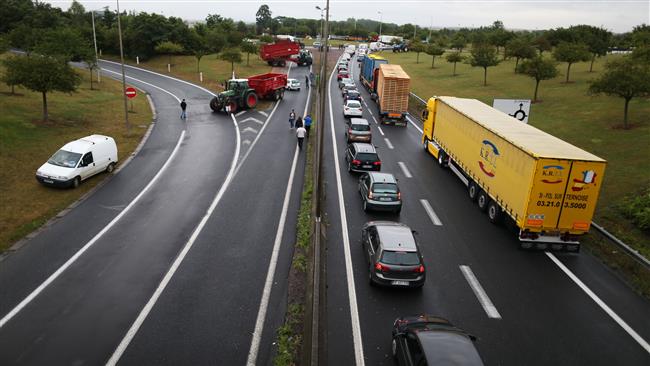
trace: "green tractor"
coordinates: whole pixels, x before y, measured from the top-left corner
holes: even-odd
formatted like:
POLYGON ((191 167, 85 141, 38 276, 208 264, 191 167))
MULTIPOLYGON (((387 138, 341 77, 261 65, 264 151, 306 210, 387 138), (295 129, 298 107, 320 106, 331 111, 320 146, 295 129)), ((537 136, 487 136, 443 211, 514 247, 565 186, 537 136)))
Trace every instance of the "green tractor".
POLYGON ((248 79, 232 79, 227 81, 227 85, 226 90, 218 94, 211 100, 210 105, 211 109, 216 112, 223 111, 234 113, 236 111, 240 109, 252 109, 258 104, 258 96, 255 90, 249 87, 248 83, 248 79))
POLYGON ((303 48, 298 55, 298 56, 294 61, 299 65, 297 66, 301 66, 305 65, 308 66, 312 65, 313 59, 311 54, 310 51, 303 48))

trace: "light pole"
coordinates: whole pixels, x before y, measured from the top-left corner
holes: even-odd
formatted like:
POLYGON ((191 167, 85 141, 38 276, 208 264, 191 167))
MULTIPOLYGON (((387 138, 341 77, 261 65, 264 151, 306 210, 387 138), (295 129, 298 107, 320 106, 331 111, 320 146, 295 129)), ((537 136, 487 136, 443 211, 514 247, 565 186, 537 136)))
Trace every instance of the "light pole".
POLYGON ((379 16, 380 14, 380 19, 379 36, 378 41, 381 42, 382 28, 382 19, 383 15, 381 11, 378 11, 379 16))
MULTIPOLYGON (((95 63, 97 68, 97 72, 98 82, 101 82, 101 69, 98 62, 97 45, 96 36, 95 21, 94 16, 95 12, 94 9, 91 13, 92 17, 93 39, 94 43, 95 59, 95 63)), ((91 76, 92 78, 92 74, 91 72, 91 76)))
POLYGON ((127 136, 130 132, 130 125, 128 117, 128 112, 126 90, 125 73, 124 62, 124 58, 122 38, 122 34, 120 17, 119 0, 116 0, 117 4, 117 19, 118 23, 119 43, 120 48, 121 66, 122 80, 123 92, 122 90, 123 97, 125 116, 125 121, 127 132, 127 136))

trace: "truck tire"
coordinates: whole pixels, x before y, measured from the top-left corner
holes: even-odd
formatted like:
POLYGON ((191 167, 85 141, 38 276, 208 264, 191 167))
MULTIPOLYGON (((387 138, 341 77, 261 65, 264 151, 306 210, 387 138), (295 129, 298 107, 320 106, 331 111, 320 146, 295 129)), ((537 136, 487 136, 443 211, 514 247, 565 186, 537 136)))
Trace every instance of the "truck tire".
POLYGON ((479 191, 477 198, 477 202, 478 206, 481 211, 485 212, 490 202, 490 199, 488 195, 485 191, 481 190, 479 191))
POLYGON ((286 66, 286 61, 283 60, 279 62, 279 66, 284 67, 286 66))
POLYGON ((425 152, 428 152, 428 147, 429 141, 425 136, 423 143, 423 148, 425 152))
POLYGON ((255 108, 258 102, 258 98, 256 93, 252 91, 250 91, 245 97, 244 103, 245 103, 246 108, 251 109, 255 108))
POLYGON ((267 64, 270 66, 275 66, 274 63, 274 61, 267 61, 267 64))
POLYGON ((280 89, 280 97, 278 98, 283 99, 284 95, 285 89, 280 89))
POLYGON ((217 97, 215 97, 211 99, 210 103, 210 107, 214 112, 218 112, 222 110, 224 106, 222 105, 217 97))
POLYGON ((78 176, 76 177, 75 177, 72 183, 72 188, 78 188, 81 182, 81 178, 78 176))
POLYGON ((478 186, 475 182, 470 180, 469 184, 468 185, 468 194, 471 201, 476 201, 478 194, 480 188, 478 186))
POLYGON ((280 97, 280 92, 279 90, 275 90, 275 91, 273 95, 273 100, 275 101, 279 101, 280 97))
POLYGON ((446 168, 448 165, 448 155, 443 151, 445 150, 440 150, 439 154, 438 155, 438 162, 439 164, 442 168, 446 168))
POLYGON ((115 167, 115 163, 109 163, 105 171, 106 173, 110 174, 114 171, 115 167))
POLYGON ((496 224, 500 223, 502 218, 502 211, 500 207, 495 201, 491 200, 488 204, 487 209, 488 218, 491 223, 496 224))

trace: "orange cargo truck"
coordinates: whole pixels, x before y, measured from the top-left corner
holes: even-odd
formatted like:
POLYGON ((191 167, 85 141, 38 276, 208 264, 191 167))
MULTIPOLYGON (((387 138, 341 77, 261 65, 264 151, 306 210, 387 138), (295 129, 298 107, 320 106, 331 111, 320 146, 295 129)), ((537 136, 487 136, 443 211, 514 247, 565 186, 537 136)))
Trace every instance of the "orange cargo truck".
POLYGON ((406 115, 408 111, 408 106, 410 87, 410 78, 399 65, 389 64, 380 64, 377 73, 377 79, 376 96, 381 123, 406 126, 406 115))

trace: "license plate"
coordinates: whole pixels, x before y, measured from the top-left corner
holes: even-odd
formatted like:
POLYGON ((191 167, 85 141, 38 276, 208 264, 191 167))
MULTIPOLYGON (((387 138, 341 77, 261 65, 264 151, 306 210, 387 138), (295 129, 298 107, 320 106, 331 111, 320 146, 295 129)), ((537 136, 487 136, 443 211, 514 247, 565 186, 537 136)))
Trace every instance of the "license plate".
POLYGON ((380 201, 389 201, 391 200, 390 197, 380 197, 380 201))
POLYGON ((52 184, 54 183, 53 180, 46 179, 42 180, 46 183, 52 184))
POLYGON ((362 168, 370 168, 373 166, 371 165, 362 165, 362 168))
POLYGON ((406 281, 392 281, 391 284, 397 286, 407 286, 410 284, 406 281))

